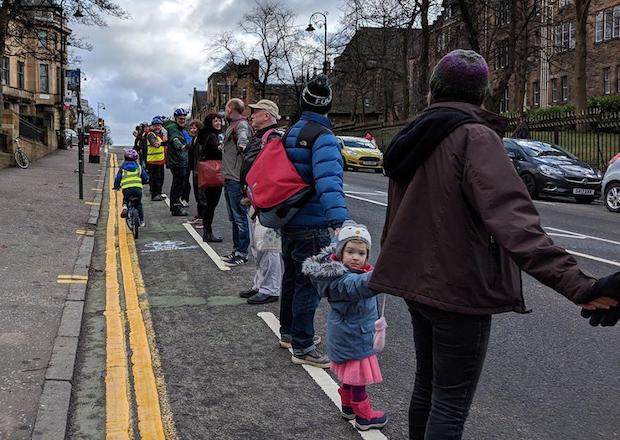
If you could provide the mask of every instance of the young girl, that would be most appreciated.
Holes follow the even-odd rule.
[[[373,345],[375,322],[378,318],[378,310],[376,298],[377,292],[369,289],[368,284],[373,268],[368,262],[371,243],[371,237],[366,227],[347,220],[339,232],[336,245],[325,248],[319,255],[307,259],[303,266],[303,273],[309,276],[321,295],[327,297],[331,308],[328,320],[327,339],[327,352],[331,361],[331,369],[340,380],[341,385],[338,391],[341,397],[342,416],[349,420],[355,419],[355,426],[361,430],[384,427],[389,419],[383,412],[373,410],[366,390],[367,385],[379,383],[383,380]]]

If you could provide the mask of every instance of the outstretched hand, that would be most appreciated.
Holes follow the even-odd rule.
[[[599,279],[583,299],[586,303],[578,304],[582,307],[581,316],[588,319],[591,326],[614,326],[620,319],[620,271],[609,276]]]

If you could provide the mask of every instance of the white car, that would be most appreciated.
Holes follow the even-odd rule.
[[[602,182],[602,186],[605,205],[610,212],[620,212],[620,152],[610,160],[609,165]]]

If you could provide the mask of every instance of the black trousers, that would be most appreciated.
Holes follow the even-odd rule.
[[[171,211],[175,211],[181,209],[180,199],[182,198],[185,184],[185,180],[187,175],[187,167],[171,167],[170,170],[172,174],[172,181],[170,193],[170,207]]]
[[[417,303],[408,301],[409,310],[412,318],[416,357],[416,368],[415,383],[409,410],[409,426],[410,440],[460,440],[486,356],[491,324],[491,315],[467,315],[443,311]]]
[[[191,169],[187,168],[186,173],[184,177],[184,182],[182,194],[182,199],[188,202],[189,202],[190,199],[191,187],[190,179],[191,181],[191,175],[193,172]]]
[[[148,164],[147,169],[149,176],[149,185],[151,198],[156,196],[161,195],[165,176],[165,172],[164,165]]]
[[[215,210],[220,200],[223,188],[221,187],[214,187],[208,188],[199,189],[199,192],[204,203],[202,210],[202,215],[204,230],[209,233],[212,233],[212,225],[214,217]]]
[[[206,204],[206,197],[205,190],[198,187],[198,176],[196,172],[192,171],[192,183],[194,196],[197,204],[197,217],[202,218],[204,217],[204,211]]]

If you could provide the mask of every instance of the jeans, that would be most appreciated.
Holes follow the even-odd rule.
[[[147,166],[147,170],[149,174],[149,183],[151,199],[156,196],[161,195],[164,182],[164,178],[165,174],[164,165],[148,164]]]
[[[182,198],[184,189],[186,175],[187,173],[187,168],[183,167],[171,167],[170,170],[172,174],[172,182],[170,192],[170,207],[171,211],[175,211],[181,209],[180,199]]]
[[[311,283],[308,277],[302,273],[302,264],[309,257],[318,254],[321,249],[329,245],[330,241],[330,235],[328,229],[316,229],[282,230],[282,246],[284,266],[280,307],[280,334],[286,336],[291,336],[294,354],[300,356],[310,352],[316,348],[313,341],[314,333],[314,316],[320,301],[320,297],[317,291]]]
[[[142,197],[143,191],[139,188],[127,188],[122,190],[123,194],[123,205],[129,206],[129,198],[137,198],[137,205],[136,207],[138,211],[140,222],[144,221],[144,214],[142,201]]]
[[[444,311],[414,302],[407,301],[412,320],[417,364],[414,389],[409,409],[409,430],[410,440],[460,440],[486,356],[491,324],[491,315],[467,315]]]
[[[233,235],[233,250],[235,254],[247,258],[250,241],[249,234],[249,228],[247,214],[247,207],[242,205],[241,202],[244,196],[240,183],[233,180],[226,179],[224,187],[225,197],[227,204],[229,219],[232,223]]]

